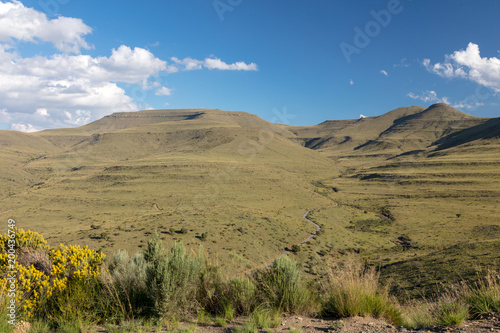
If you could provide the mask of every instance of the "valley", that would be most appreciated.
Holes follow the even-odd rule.
[[[195,252],[201,244],[210,260],[218,263],[228,276],[260,267],[285,249],[316,232],[316,227],[302,218],[310,210],[309,218],[323,229],[295,253],[290,253],[302,264],[309,280],[321,280],[326,262],[340,261],[353,257],[380,268],[383,282],[391,281],[392,291],[400,297],[430,295],[446,283],[476,279],[477,273],[500,265],[500,130],[498,118],[474,118],[443,103],[426,108],[415,106],[396,109],[380,116],[351,120],[331,120],[315,126],[295,127],[270,123],[248,113],[207,109],[177,110],[155,110],[115,114],[81,127],[43,131],[30,134],[0,130],[0,178],[1,212],[8,211],[19,227],[42,233],[51,244],[84,244],[111,255],[121,248],[133,253],[144,247],[149,236],[158,231],[168,248],[179,240]]]

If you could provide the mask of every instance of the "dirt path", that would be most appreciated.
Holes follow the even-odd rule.
[[[281,325],[274,329],[266,330],[258,330],[259,333],[263,333],[271,331],[276,332],[289,333],[293,331],[303,333],[406,333],[483,333],[500,332],[500,322],[498,318],[493,318],[481,320],[466,322],[458,326],[442,327],[434,327],[414,329],[407,329],[392,325],[382,320],[368,317],[354,317],[341,319],[327,318],[314,318],[298,316],[290,316],[283,318]],[[214,325],[201,325],[197,326],[195,332],[208,333],[227,333],[234,332],[241,328],[243,324],[249,318],[237,318],[224,327],[217,327]],[[181,322],[176,332],[189,332],[189,327],[196,324],[191,323]],[[99,326],[96,331],[99,333],[108,333],[109,331]],[[145,330],[141,332],[149,333],[152,331]],[[176,331],[166,331],[165,329],[160,333]]]
[[[8,211],[0,212],[0,215],[7,213],[13,210],[6,210]]]
[[[307,218],[308,216],[314,209],[307,211],[302,217],[303,219],[312,224],[316,227],[316,231],[307,236],[303,239],[291,245],[283,251],[278,254],[269,261],[261,266],[256,268],[252,268],[243,272],[241,272],[234,276],[235,277],[254,272],[267,267],[270,267],[274,262],[276,260],[283,257],[289,253],[293,251],[290,249],[295,245],[301,246],[310,241],[313,237],[317,235],[317,232],[321,230],[321,226]]]

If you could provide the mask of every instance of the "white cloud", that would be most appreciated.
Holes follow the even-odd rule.
[[[448,78],[461,78],[470,80],[484,86],[492,89],[496,92],[500,92],[500,59],[495,57],[488,58],[480,56],[479,45],[470,42],[465,50],[455,51],[453,54],[445,56],[445,61],[442,63],[431,64],[430,59],[424,59],[422,63],[429,72]]]
[[[240,71],[238,70],[249,71],[257,71],[258,69],[257,65],[255,63],[247,64],[243,62],[238,62],[230,64],[228,64],[224,62],[218,58],[207,58],[204,62],[204,66],[209,69],[228,70],[235,70]]]
[[[151,108],[147,101],[148,93],[160,96],[169,96],[173,91],[163,85],[160,78],[162,73],[174,73],[179,71],[209,69],[245,71],[258,69],[256,64],[242,62],[228,63],[212,56],[201,61],[188,57],[183,59],[171,58],[168,62],[157,57],[149,50],[138,47],[133,48],[123,45],[111,50],[110,55],[93,57],[79,52],[92,47],[85,41],[85,36],[91,33],[92,29],[83,23],[82,19],[63,17],[48,19],[45,14],[26,7],[20,1],[4,2],[0,2],[0,123],[10,124],[11,129],[25,131],[82,125],[114,112],[123,112]],[[13,48],[14,41],[23,41],[31,43],[47,42],[52,43],[59,52],[50,56],[40,56],[24,57]],[[128,95],[124,88],[129,88],[133,91]]]
[[[161,87],[154,93],[158,96],[170,96],[172,92],[172,90],[168,88],[164,87]]]
[[[420,94],[416,94],[412,92],[408,93],[407,96],[411,98],[416,100],[417,99],[421,100],[424,102],[438,103],[442,103],[451,104],[449,98],[447,97],[438,97],[436,92],[434,91],[428,91],[430,90],[423,92]]]
[[[461,109],[465,108],[470,109],[474,109],[480,106],[483,106],[486,105],[482,102],[470,101],[463,100],[465,101],[461,101],[452,105],[455,108]]]
[[[35,114],[40,116],[47,117],[49,116],[48,112],[46,108],[40,108],[36,109],[36,110]]]
[[[350,78],[349,83],[350,85],[354,85],[354,81],[351,79]]]
[[[175,57],[172,57],[171,60],[175,62],[177,66],[178,65],[183,66],[182,70],[197,70],[202,69],[203,61],[198,60],[194,59],[188,57],[181,60]]]
[[[258,71],[258,66],[254,63],[248,64],[244,62],[238,62],[230,64],[227,63],[218,58],[213,57],[202,60],[193,59],[188,57],[181,60],[175,57],[172,57],[171,60],[176,64],[176,68],[187,71],[192,70],[199,70],[203,68],[214,70],[223,70],[246,71]]]
[[[387,71],[386,70],[382,70],[379,72],[387,77],[389,75]]]
[[[26,132],[29,133],[39,131],[40,129],[35,128],[32,124],[28,124],[16,123],[11,125],[11,130],[18,131]]]
[[[31,42],[42,41],[52,43],[59,51],[68,52],[79,53],[82,48],[89,49],[92,47],[85,41],[84,36],[91,33],[92,29],[84,23],[81,19],[65,17],[59,17],[55,19],[48,19],[45,14],[35,10],[36,9],[25,7],[20,1],[14,0],[11,2],[0,2],[0,41],[7,42],[14,40],[19,40]]]
[[[412,92],[408,93],[407,96],[415,100],[419,99],[424,102],[431,103],[445,103],[450,105],[455,108],[462,109],[474,109],[480,106],[486,105],[482,102],[480,102],[475,98],[467,98],[464,100],[457,102],[452,102],[449,97],[439,97],[435,91],[425,91],[420,94],[416,94]]]
[[[14,69],[20,74],[41,77],[48,79],[55,79],[71,77],[83,78],[95,82],[100,82],[109,81],[114,82],[137,83],[145,84],[148,78],[157,74],[162,71],[167,71],[167,63],[154,56],[150,51],[137,47],[133,49],[122,44],[118,49],[113,49],[110,57],[99,57],[93,58],[88,55],[78,55],[56,54],[49,58],[38,56],[31,58],[16,58],[10,53],[13,63],[5,65]],[[0,59],[4,58],[0,53]],[[6,66],[0,65],[1,68]]]

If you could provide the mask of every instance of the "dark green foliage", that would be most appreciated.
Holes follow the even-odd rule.
[[[393,214],[387,206],[381,208],[381,214],[386,217],[393,221],[395,221],[395,218]]]

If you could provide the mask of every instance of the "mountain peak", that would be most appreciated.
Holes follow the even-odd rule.
[[[460,120],[466,118],[474,118],[474,117],[455,108],[445,103],[437,103],[430,106],[420,114],[421,117],[430,116],[434,117],[439,116],[443,118],[447,118],[447,120]]]

